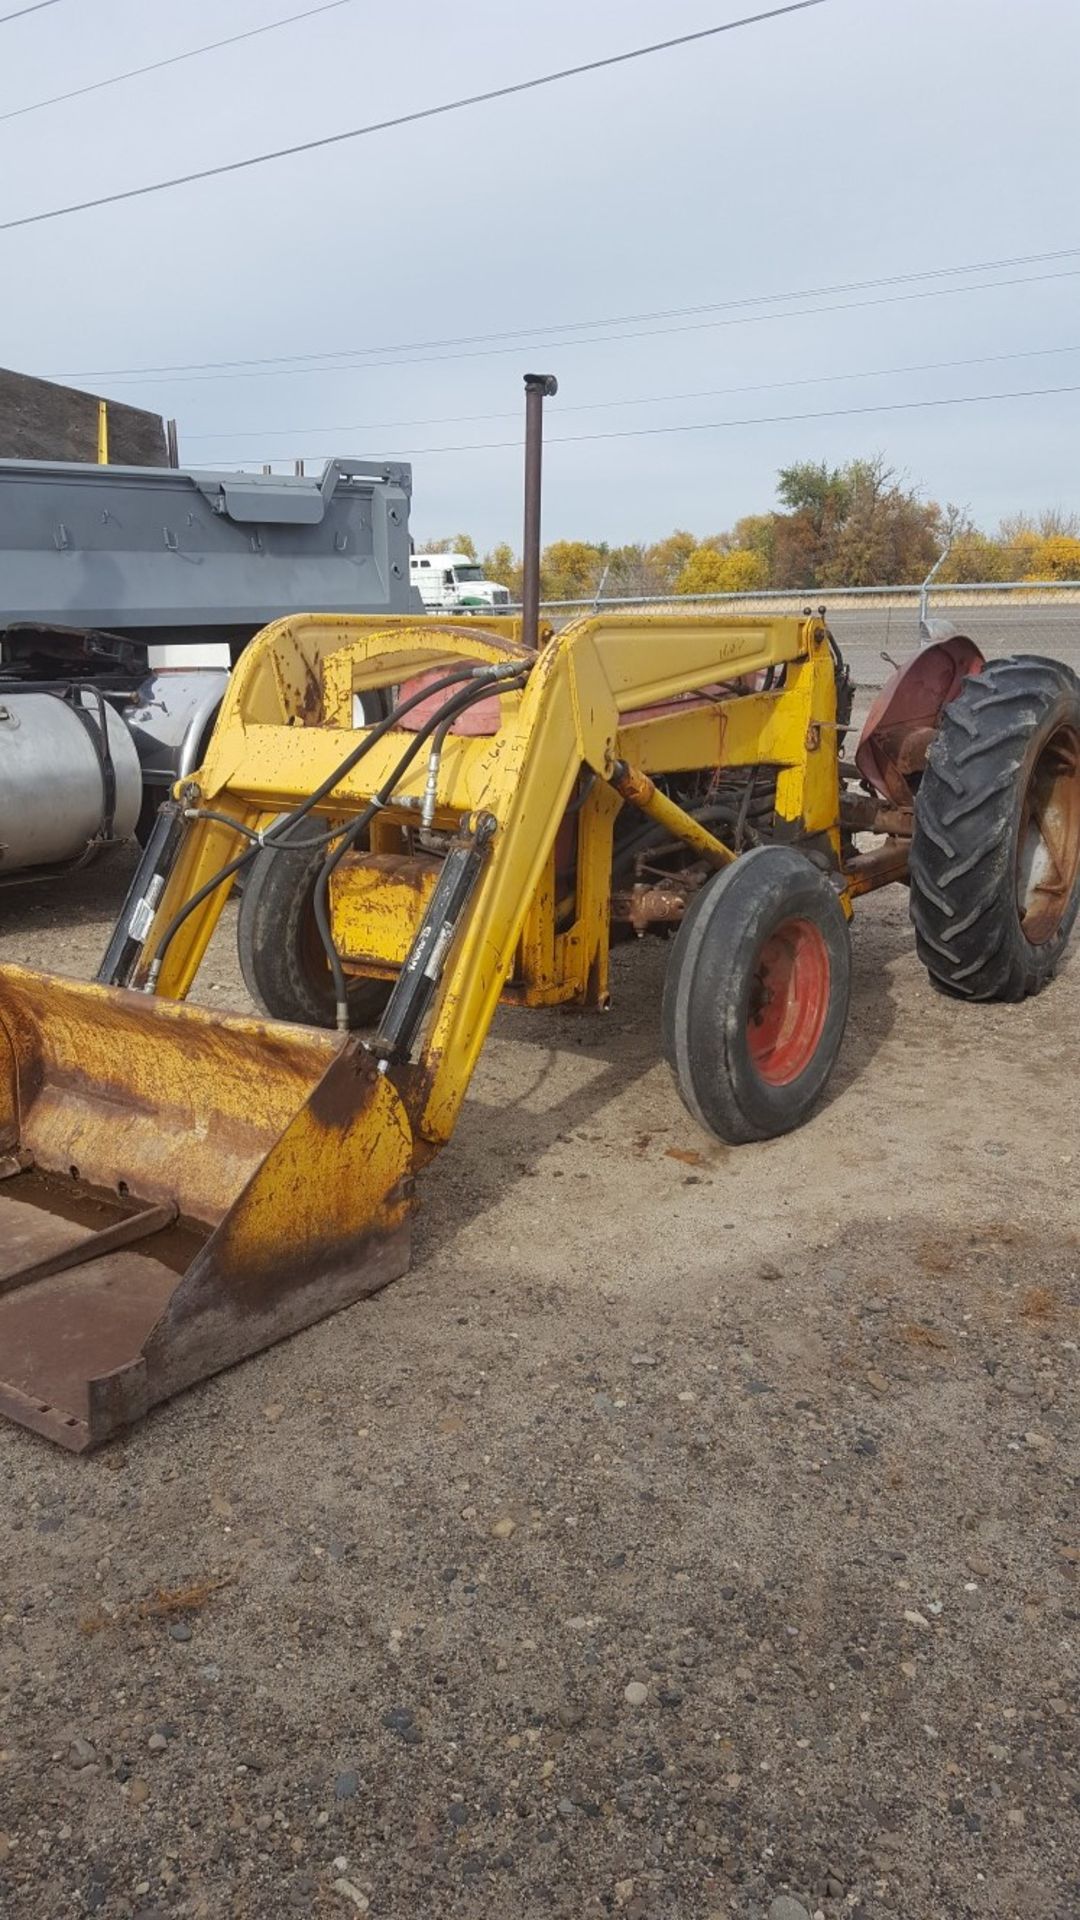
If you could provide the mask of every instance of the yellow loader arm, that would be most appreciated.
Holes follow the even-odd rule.
[[[0,1410],[75,1449],[92,1446],[170,1394],[377,1289],[406,1268],[415,1173],[450,1135],[500,996],[527,1004],[606,1004],[614,821],[624,803],[644,811],[707,872],[734,859],[726,843],[655,784],[686,769],[769,768],[778,833],[837,870],[840,856],[835,680],[827,636],[820,621],[636,614],[584,618],[530,652],[510,618],[468,623],[307,616],[270,625],[241,656],[203,767],[166,811],[122,914],[103,972],[126,985],[87,985],[6,967],[0,981]],[[220,871],[272,848],[279,820],[316,796],[297,828],[328,848],[323,893],[332,960],[344,981],[385,982],[386,1004],[373,1034],[325,1033],[279,1021],[217,1016],[184,1003],[231,886]],[[458,713],[443,729],[424,717],[423,687],[446,682]],[[400,719],[370,718],[395,698]]]

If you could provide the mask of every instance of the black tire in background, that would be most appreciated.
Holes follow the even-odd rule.
[[[1060,661],[1019,655],[991,663],[970,678],[943,712],[917,793],[910,865],[910,908],[919,956],[937,988],[955,997],[1014,1002],[1041,990],[1053,976],[1080,908],[1080,679]]]
[[[837,1058],[846,1023],[851,975],[850,942],[844,911],[828,878],[795,849],[771,845],[751,850],[700,889],[672,946],[663,997],[663,1044],[685,1105],[704,1128],[726,1142],[740,1143],[774,1137],[800,1125],[821,1095]]]
[[[335,1024],[335,999],[331,974],[315,919],[313,895],[324,856],[321,850],[288,850],[287,837],[281,852],[264,847],[247,870],[238,914],[237,939],[239,963],[248,992],[264,1012],[272,1018],[331,1029]],[[379,1019],[392,989],[392,981],[360,980],[351,983],[347,994],[351,1027],[371,1026]],[[313,822],[305,820],[297,824],[297,837],[311,837]]]

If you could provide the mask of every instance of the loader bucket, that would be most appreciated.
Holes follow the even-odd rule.
[[[0,970],[0,1411],[76,1451],[94,1446],[162,1399],[382,1287],[408,1267],[413,1137],[399,1097],[359,1042],[276,1022],[220,1016],[178,1002],[7,967]]]

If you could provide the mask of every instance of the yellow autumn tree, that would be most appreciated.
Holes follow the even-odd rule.
[[[554,542],[545,547],[541,557],[541,581],[543,598],[550,600],[572,600],[586,597],[594,592],[604,568],[605,551],[597,545],[582,541],[563,540]]]
[[[1024,577],[1030,580],[1080,580],[1080,538],[1064,533],[1057,533],[1041,539],[1031,552],[1027,571]]]
[[[519,601],[521,596],[521,567],[509,542],[504,541],[499,543],[483,556],[482,565],[485,577],[507,587],[513,600]]]
[[[768,565],[763,555],[747,548],[736,549],[726,553],[703,545],[690,555],[674,583],[674,591],[680,595],[736,593],[751,592],[764,587],[768,577]]]
[[[649,581],[645,591],[669,591],[697,548],[697,537],[686,530],[677,529],[670,535],[645,549],[644,560]]]
[[[420,542],[417,548],[418,552],[431,554],[454,553],[464,554],[470,561],[477,561],[477,549],[471,536],[466,533],[460,533],[454,536]]]
[[[1008,555],[1001,543],[974,527],[966,527],[958,533],[936,578],[941,585],[971,582],[988,582],[1003,581],[1009,578]]]

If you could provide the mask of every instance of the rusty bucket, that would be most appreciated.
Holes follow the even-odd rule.
[[[408,1266],[413,1138],[400,1098],[357,1041],[280,1023],[212,1014],[194,1006],[9,967],[0,970],[0,1412],[76,1451],[94,1446],[166,1397],[382,1287]]]

